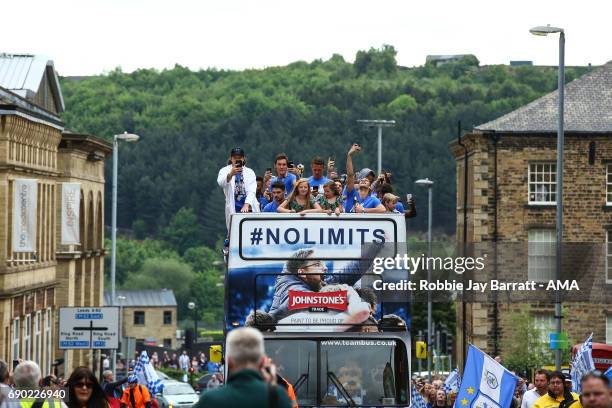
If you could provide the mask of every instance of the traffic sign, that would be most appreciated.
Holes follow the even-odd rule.
[[[59,349],[118,349],[119,339],[118,340],[119,307],[65,307],[60,309],[59,328]]]
[[[426,359],[427,357],[427,347],[426,342],[422,341],[417,341],[416,344],[416,358],[419,359]]]

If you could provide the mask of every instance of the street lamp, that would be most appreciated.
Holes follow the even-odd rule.
[[[418,186],[427,187],[428,191],[428,233],[427,237],[428,243],[428,257],[432,258],[432,189],[434,182],[426,178],[424,179],[419,179],[414,183]],[[432,304],[431,293],[429,290],[427,293],[427,366],[429,378],[431,380],[431,375],[432,355],[431,351],[432,347],[432,334],[433,330],[432,323]],[[427,281],[431,283],[431,278],[432,272],[428,261],[427,266]]]
[[[369,127],[378,127],[378,163],[377,174],[381,174],[382,170],[382,127],[391,127],[395,126],[395,120],[357,120],[358,123],[361,123]]]
[[[112,217],[111,238],[112,242],[111,265],[111,306],[114,306],[116,293],[115,288],[116,264],[116,245],[117,211],[117,185],[118,163],[118,147],[119,141],[132,142],[137,142],[140,136],[124,132],[123,134],[113,135],[113,158],[112,203]],[[116,350],[113,349],[111,365],[113,373],[115,373],[116,365]]]
[[[194,343],[198,344],[197,343],[198,339],[197,324],[197,314],[196,303],[194,302],[188,302],[188,309],[194,311]]]
[[[564,60],[565,38],[564,29],[548,25],[535,27],[529,30],[532,34],[540,36],[545,36],[549,34],[559,33],[559,54],[558,77],[558,105],[557,138],[556,177],[557,182],[556,193],[556,258],[555,279],[559,280],[561,275],[562,259],[563,223],[563,164],[564,142]],[[561,316],[562,312],[559,292],[555,291],[555,308],[556,332],[561,334]],[[555,349],[555,362],[556,370],[561,370],[561,348]]]
[[[120,353],[123,343],[122,337],[123,335],[123,330],[122,326],[123,318],[122,314],[123,312],[123,301],[127,299],[127,297],[126,296],[118,295],[117,298],[119,305],[119,328],[118,333],[119,343],[119,347]],[[113,374],[116,376],[116,373]]]

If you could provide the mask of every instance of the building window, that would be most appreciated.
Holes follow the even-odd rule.
[[[556,204],[556,165],[553,161],[549,163],[533,163],[529,164],[528,180],[529,196],[529,204]]]
[[[172,311],[164,311],[163,314],[163,323],[164,325],[168,325],[172,324]]]
[[[553,279],[555,275],[556,245],[556,231],[551,229],[531,229],[528,233],[528,279],[536,281],[547,281]]]
[[[143,311],[135,311],[134,314],[134,325],[144,325],[145,323],[145,312]]]
[[[164,348],[172,348],[172,339],[170,338],[165,338],[167,339],[163,339],[163,344]]]
[[[20,351],[20,337],[21,339],[20,330],[20,322],[19,318],[17,318],[13,320],[13,359],[19,359],[21,358]]]
[[[51,327],[52,329],[52,321],[53,317],[52,312],[50,308],[46,309],[45,326],[45,348],[44,352],[45,368],[47,374],[50,374],[52,370],[51,368],[52,338]]]
[[[31,360],[31,315],[26,315],[24,321],[24,353],[23,355],[25,360]]]
[[[556,331],[555,328],[556,326],[554,316],[553,314],[538,314],[534,316],[534,323],[536,328],[540,333],[542,343],[548,344],[550,340],[549,334]]]
[[[606,344],[611,345],[612,345],[612,315],[607,315],[606,320]]]
[[[42,363],[41,359],[42,341],[41,335],[42,329],[42,315],[40,311],[35,314],[34,323],[34,356],[33,361],[35,361],[40,367]]]
[[[607,164],[606,169],[606,200],[606,204],[608,205],[612,205],[612,164]]]

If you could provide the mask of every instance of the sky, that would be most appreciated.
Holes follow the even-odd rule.
[[[612,59],[612,32],[608,19],[612,12],[612,2],[608,0],[512,0],[419,0],[325,0],[33,0],[5,0],[0,7],[0,52],[44,54],[53,60],[60,76],[98,75],[120,67],[125,73],[141,68],[166,69],[178,64],[195,70],[210,68],[239,70],[283,65],[300,60],[328,59],[335,53],[352,62],[357,51],[389,44],[396,47],[398,64],[409,67],[423,65],[428,54],[475,54],[482,64],[508,64],[510,60],[531,60],[537,65],[558,65],[558,35],[537,38],[528,32],[531,27],[548,24],[566,29],[566,65],[600,65]]]

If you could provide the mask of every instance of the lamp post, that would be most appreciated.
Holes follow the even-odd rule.
[[[391,127],[395,126],[395,120],[357,120],[357,122],[361,123],[369,127],[378,127],[378,154],[377,152],[378,159],[378,163],[377,174],[381,174],[382,170],[382,127]]]
[[[563,164],[564,142],[564,63],[565,38],[564,29],[548,25],[535,27],[529,30],[532,34],[540,36],[545,36],[549,34],[559,33],[559,54],[558,77],[558,103],[557,138],[556,173],[556,179],[557,183],[556,192],[556,259],[555,278],[558,282],[561,276],[562,258],[563,224]],[[562,311],[560,298],[558,290],[555,294],[555,308],[556,332],[561,334],[562,326]],[[561,348],[555,349],[555,362],[556,370],[561,370]]]
[[[418,186],[428,187],[428,232],[427,236],[428,244],[428,257],[432,257],[432,189],[434,182],[427,178],[423,179],[419,179],[414,183]],[[428,290],[427,297],[427,367],[429,378],[431,381],[432,349],[432,335],[433,331],[432,322],[432,307],[431,292]],[[431,280],[432,271],[429,267],[429,263],[426,264],[428,265],[427,272],[427,281],[430,282]]]
[[[197,312],[196,303],[194,302],[189,302],[188,305],[188,309],[192,310],[194,313],[194,343],[198,344],[197,343],[198,338],[197,327]]]
[[[122,340],[123,332],[123,326],[122,328],[123,318],[122,314],[123,312],[123,301],[127,299],[127,297],[126,296],[119,295],[117,298],[119,305],[119,328],[118,332],[119,342],[119,349],[120,353],[122,352],[123,338]],[[116,378],[116,373],[114,373],[114,374]]]
[[[118,149],[119,141],[132,142],[137,142],[140,136],[124,132],[123,134],[113,135],[113,158],[112,203],[112,217],[111,238],[112,242],[111,265],[111,306],[114,306],[116,299],[115,287],[116,261],[116,245],[117,211],[117,185],[118,163]],[[116,367],[116,350],[112,350],[111,370],[115,373]]]

